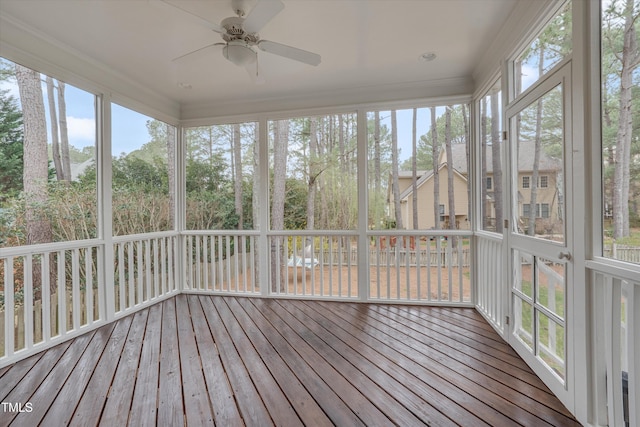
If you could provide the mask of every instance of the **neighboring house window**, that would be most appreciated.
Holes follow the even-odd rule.
[[[536,218],[548,218],[550,217],[550,213],[549,204],[547,203],[544,203],[540,204],[536,204]],[[530,204],[523,204],[523,211],[522,216],[525,217],[529,217],[530,213]]]
[[[486,188],[487,190],[491,190],[492,188],[492,177],[486,177]]]
[[[442,223],[445,219],[445,206],[444,204],[440,204],[439,207],[440,221],[442,221]]]
[[[527,189],[530,188],[530,177],[528,176],[523,176],[522,179],[522,187],[523,189]]]
[[[539,183],[539,187],[542,188],[548,188],[548,176],[540,176]]]
[[[548,218],[550,217],[549,213],[549,204],[545,203],[541,204],[539,204],[539,215],[537,216],[544,218]]]

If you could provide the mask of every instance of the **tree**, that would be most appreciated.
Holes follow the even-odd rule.
[[[447,161],[447,172],[448,194],[449,225],[449,229],[456,229],[457,227],[456,221],[455,200],[454,175],[454,168],[452,150],[451,143],[452,145],[451,136],[451,108],[447,106],[445,110],[445,146]],[[457,244],[457,240],[454,236],[452,239],[452,246],[455,248]]]
[[[624,21],[624,26],[622,50],[616,56],[620,63],[620,79],[618,125],[616,141],[613,201],[613,222],[614,228],[613,235],[614,239],[630,235],[629,222],[630,167],[632,132],[633,121],[632,106],[633,71],[640,63],[640,54],[636,32],[635,24],[638,18],[638,11],[634,11],[634,0],[626,0],[621,14]],[[610,7],[614,9],[617,3],[613,2]]]
[[[274,154],[272,195],[271,226],[271,230],[283,230],[284,226],[286,178],[289,125],[288,120],[280,120],[275,122],[273,145]],[[285,260],[284,245],[284,239],[280,236],[274,236],[271,241],[271,286],[273,291],[282,291],[284,285],[282,274],[278,274]],[[280,283],[277,281],[280,276]]]
[[[434,229],[440,229],[440,215],[439,192],[439,176],[438,153],[439,149],[438,142],[438,136],[436,114],[436,108],[431,106],[431,135],[432,161],[434,189]]]
[[[44,104],[40,79],[40,73],[16,64],[16,77],[18,84],[22,109],[24,130],[24,150],[23,179],[25,199],[27,203],[27,211],[26,215],[27,223],[27,244],[33,244],[49,242],[53,239],[51,225],[47,219],[39,213],[37,208],[46,204],[48,198],[47,193],[48,171],[46,120]]]
[[[243,202],[242,185],[243,181],[242,166],[242,150],[241,139],[240,124],[234,124],[233,127],[232,137],[233,155],[233,162],[235,171],[234,188],[234,201],[235,211],[238,218],[238,229],[242,231],[244,222],[243,209]]]
[[[493,192],[495,216],[495,230],[498,234],[503,232],[503,210],[502,177],[501,144],[499,120],[499,90],[492,90],[490,95],[491,109],[491,133],[492,155],[493,185]],[[486,183],[483,187],[486,188]]]
[[[396,226],[397,229],[404,229],[403,225],[401,212],[400,195],[398,178],[399,174],[398,155],[397,124],[396,110],[391,110],[391,125],[392,157],[392,187],[394,203],[394,207]]]
[[[23,130],[22,115],[15,98],[8,94],[8,90],[0,90],[0,206],[11,198],[16,196],[23,189]]]
[[[418,220],[418,199],[417,195],[418,191],[417,184],[417,110],[415,107],[413,110],[412,123],[412,193],[413,229],[419,229]]]

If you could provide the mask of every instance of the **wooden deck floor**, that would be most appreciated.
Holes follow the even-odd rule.
[[[22,403],[23,412],[12,412],[0,407],[0,425],[32,426],[89,425],[121,426],[276,425],[285,426],[432,425],[491,426],[579,425],[516,354],[473,309],[425,307],[185,295],[180,295],[0,370],[0,402]]]

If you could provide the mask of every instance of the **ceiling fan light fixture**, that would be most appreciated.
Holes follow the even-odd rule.
[[[223,49],[223,54],[225,58],[236,65],[241,66],[245,66],[253,63],[256,61],[257,55],[255,51],[248,46],[242,41],[230,41]]]

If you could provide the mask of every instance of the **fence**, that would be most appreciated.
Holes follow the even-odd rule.
[[[603,256],[606,258],[610,258],[622,261],[630,262],[635,263],[640,263],[640,247],[636,246],[622,245],[614,243],[613,242],[611,246],[604,246],[603,251]]]

